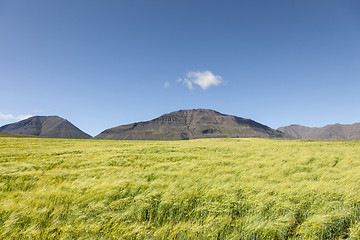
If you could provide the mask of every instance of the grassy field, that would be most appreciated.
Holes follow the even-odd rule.
[[[0,138],[0,239],[7,239],[360,239],[360,141],[308,141],[253,139],[209,139],[165,142],[145,141],[118,141]]]

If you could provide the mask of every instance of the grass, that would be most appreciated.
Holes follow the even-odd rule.
[[[207,139],[164,142],[148,141],[63,140],[59,139],[0,138],[0,239],[360,239],[360,141],[308,141],[253,139]]]

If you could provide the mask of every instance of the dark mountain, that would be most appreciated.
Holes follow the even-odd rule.
[[[57,116],[36,116],[11,124],[5,125],[0,128],[0,132],[6,132],[10,133],[30,135],[51,137],[58,138],[88,139],[92,137],[85,133],[76,127],[71,123],[65,119]]]
[[[299,139],[360,139],[360,123],[354,123],[356,124],[347,125],[339,124],[329,125],[322,127],[307,127],[299,125],[291,125],[286,127],[282,127],[277,129],[287,134]]]
[[[124,125],[105,130],[94,138],[99,139],[137,140],[181,140],[203,138],[246,138],[250,137],[265,138],[286,138],[287,135],[279,131],[273,129],[249,119],[246,119],[230,115],[226,115],[209,109],[197,109],[193,110],[182,110],[163,115],[150,121],[141,122]]]

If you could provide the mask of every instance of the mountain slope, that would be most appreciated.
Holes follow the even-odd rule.
[[[360,139],[360,123],[353,124],[348,124],[350,125],[340,124],[328,125],[320,128],[316,127],[307,127],[299,125],[291,125],[286,127],[282,127],[278,129],[283,132],[296,138],[303,139]]]
[[[29,135],[19,134],[4,132],[0,132],[0,137],[4,137],[19,138],[43,138],[40,136]]]
[[[181,140],[201,138],[234,138],[247,137],[270,138],[285,138],[286,134],[263,125],[252,120],[224,114],[208,109],[195,109],[193,110],[182,110],[163,115],[150,121],[141,122],[124,125],[105,130],[94,138],[99,139],[137,140]]]
[[[5,125],[0,128],[0,132],[6,132],[10,133],[30,135],[51,137],[58,138],[88,139],[92,137],[91,136],[82,131],[75,126],[67,120],[57,116],[36,116],[11,124]]]

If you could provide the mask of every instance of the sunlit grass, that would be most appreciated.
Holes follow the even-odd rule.
[[[113,141],[0,138],[0,238],[5,239],[203,239],[333,239],[360,238],[360,141],[296,141],[253,139],[207,139],[187,141],[158,142],[152,141]]]

